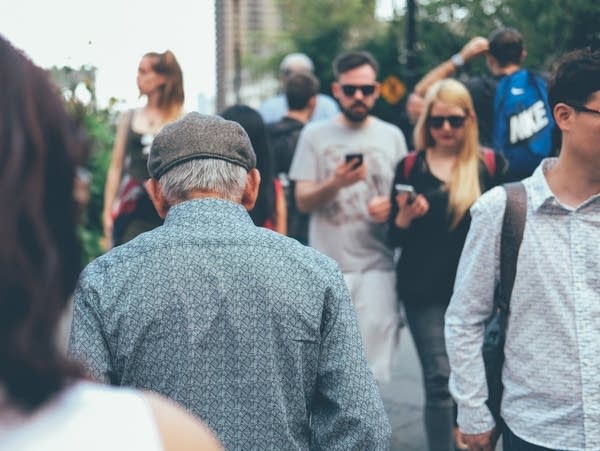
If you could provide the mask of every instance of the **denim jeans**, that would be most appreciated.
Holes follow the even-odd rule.
[[[454,403],[448,390],[448,381],[450,370],[445,344],[444,333],[444,316],[446,309],[446,305],[436,305],[416,306],[406,303],[405,308],[407,321],[417,350],[422,368],[426,402],[425,411],[425,426],[430,451],[454,451],[453,429],[454,425]]]
[[[502,436],[503,444],[503,451],[561,451],[559,450],[554,450],[540,446],[532,444],[523,440],[514,434],[509,428],[505,426]]]

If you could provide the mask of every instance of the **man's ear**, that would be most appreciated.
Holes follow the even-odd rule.
[[[524,48],[521,53],[520,60],[521,65],[527,56],[527,52]]]
[[[336,99],[340,99],[342,97],[342,93],[340,84],[337,82],[333,82],[331,86],[332,94]]]
[[[379,98],[381,90],[381,84],[378,82],[376,82],[375,85],[375,89],[374,94],[376,99]]]
[[[169,207],[169,206],[165,198],[160,185],[156,179],[150,177],[144,184],[145,188],[159,216],[163,219],[166,217]]]
[[[562,131],[569,131],[571,123],[571,119],[574,115],[574,111],[573,108],[561,102],[559,102],[554,106],[553,110],[553,114],[557,127]]]
[[[255,167],[248,172],[246,184],[242,196],[241,204],[249,211],[253,209],[256,202],[258,196],[259,188],[261,177],[259,172]]]
[[[310,109],[311,113],[312,115],[312,113],[316,107],[317,101],[317,96],[315,95],[308,100],[307,107]]]

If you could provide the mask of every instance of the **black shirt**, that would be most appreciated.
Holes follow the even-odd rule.
[[[470,224],[470,216],[468,212],[454,229],[450,229],[451,218],[448,213],[448,192],[444,189],[444,183],[431,173],[425,158],[425,151],[418,153],[410,175],[407,180],[403,175],[405,158],[397,165],[394,183],[411,184],[417,193],[423,194],[429,203],[429,210],[425,215],[412,221],[411,226],[405,230],[397,228],[393,222],[399,210],[395,198],[395,192],[391,193],[392,209],[390,218],[388,239],[393,247],[402,246],[402,253],[396,269],[399,298],[408,304],[448,304],[451,296],[458,263]],[[496,171],[491,176],[482,159],[480,163],[480,184],[483,192],[503,182],[507,167],[507,163],[503,156],[495,153]]]
[[[494,102],[496,87],[501,77],[481,76],[474,76],[463,81],[469,92],[472,98],[476,115],[478,120],[479,137],[479,141],[483,146],[492,147],[492,136],[494,121]]]

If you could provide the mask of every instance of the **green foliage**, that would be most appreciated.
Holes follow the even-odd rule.
[[[89,203],[81,214],[78,232],[83,248],[83,260],[85,264],[103,253],[100,242],[103,235],[102,218],[104,185],[111,156],[115,132],[115,117],[114,106],[116,102],[113,98],[108,108],[98,108],[95,101],[95,68],[85,66],[79,69],[75,69],[68,67],[59,68],[53,67],[50,71],[52,77],[62,93],[67,108],[85,130],[89,141],[89,155],[86,169],[90,172],[90,192]],[[81,90],[85,90],[89,94],[86,101],[80,98]]]
[[[104,187],[106,176],[110,161],[115,133],[114,126],[114,112],[109,109],[101,109],[91,108],[86,111],[83,123],[87,131],[91,145],[90,157],[88,161],[88,169],[91,173],[90,200],[86,210],[83,215],[80,230],[80,235],[84,251],[84,261],[88,262],[100,255],[103,251],[100,245],[100,241],[103,235],[102,218]]]
[[[417,77],[422,75],[460,49],[472,36],[487,36],[494,29],[500,26],[510,26],[522,31],[528,52],[525,65],[536,70],[549,70],[553,62],[562,54],[572,49],[587,46],[600,47],[600,1],[571,0],[567,3],[560,0],[422,0],[417,2]],[[405,68],[397,62],[404,59],[406,17],[404,11],[400,11],[400,16],[388,22],[379,22],[374,19],[375,1],[348,0],[343,2],[332,0],[279,0],[287,35],[276,38],[286,43],[280,46],[283,52],[300,51],[309,55],[315,63],[315,72],[322,82],[322,87],[327,88],[332,80],[331,61],[341,51],[359,47],[369,49],[380,61],[382,79],[386,74],[394,73],[406,80]],[[470,63],[469,73],[479,73],[486,71],[484,59]],[[272,59],[278,64],[283,53]]]
[[[288,49],[305,53],[311,57],[315,66],[315,71],[321,82],[321,90],[327,93],[334,78],[331,64],[336,55],[345,50],[360,47],[367,37],[378,31],[378,25],[374,19],[375,0],[348,0],[341,2],[334,0],[305,0],[301,2],[294,0],[279,0],[279,4],[286,27],[287,35],[279,38],[290,42]]]

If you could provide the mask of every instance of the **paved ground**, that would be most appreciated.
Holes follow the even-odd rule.
[[[380,385],[383,401],[391,423],[393,436],[391,449],[395,451],[427,451],[423,419],[423,410],[424,398],[420,365],[408,328],[402,329],[400,347],[391,381]]]

